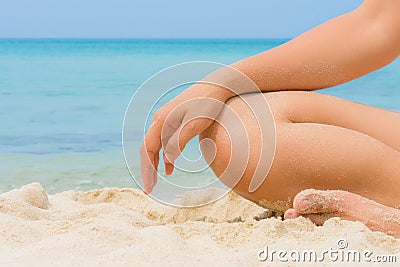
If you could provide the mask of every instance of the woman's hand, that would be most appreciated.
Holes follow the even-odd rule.
[[[162,147],[166,174],[169,175],[173,172],[174,167],[173,163],[180,154],[190,140],[207,129],[218,116],[222,109],[226,100],[232,95],[229,91],[219,86],[210,84],[198,83],[193,86],[157,110],[154,116],[151,124],[144,138],[140,152],[142,176],[145,193],[150,193],[157,182],[157,175],[159,160],[159,153]]]

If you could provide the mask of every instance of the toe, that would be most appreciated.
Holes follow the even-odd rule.
[[[293,204],[294,208],[297,212],[301,214],[328,213],[338,213],[342,212],[345,202],[341,191],[326,191],[309,189],[301,192],[295,197]]]
[[[285,212],[284,217],[285,221],[287,219],[293,219],[299,217],[299,215],[295,209],[289,209]]]

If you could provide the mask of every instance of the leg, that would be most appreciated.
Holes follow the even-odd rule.
[[[291,205],[294,198],[300,191],[309,188],[324,190],[344,190],[358,194],[388,206],[395,207],[399,206],[400,182],[400,141],[396,136],[400,131],[400,114],[354,103],[334,97],[308,92],[279,92],[262,94],[270,104],[276,123],[277,142],[275,157],[270,172],[260,188],[249,194],[248,187],[260,156],[259,145],[261,138],[255,118],[241,99],[237,97],[228,102],[229,106],[238,113],[244,124],[245,128],[249,129],[250,155],[248,165],[239,183],[235,186],[234,190],[246,198],[255,202],[267,204],[276,209],[286,210]],[[235,136],[225,131],[218,123],[214,123],[201,137],[214,139],[217,149],[216,158],[209,164],[218,177],[231,168],[229,158],[240,157],[243,151],[230,151],[230,143],[229,136]],[[229,124],[222,112],[220,119],[221,124]],[[281,203],[285,200],[289,205],[271,206],[270,203]],[[261,95],[246,95],[243,97],[261,97]],[[203,153],[207,161],[208,153],[206,149]],[[264,100],[259,102],[264,105]]]

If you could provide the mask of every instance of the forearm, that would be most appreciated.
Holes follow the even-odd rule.
[[[400,0],[372,0],[366,2],[356,10],[331,20],[280,46],[232,64],[231,66],[248,76],[263,92],[283,90],[313,90],[325,88],[341,84],[364,75],[388,64],[398,56],[400,51],[400,23],[397,17]],[[229,98],[236,93],[225,92],[225,98]],[[251,92],[244,89],[240,93]],[[227,84],[233,82],[228,80]]]

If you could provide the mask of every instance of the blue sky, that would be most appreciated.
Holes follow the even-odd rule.
[[[363,0],[247,0],[243,1],[227,0],[145,0],[141,1],[131,0],[2,0],[0,11],[0,38],[14,37],[81,38],[100,38],[104,37],[117,38],[282,38],[293,37],[331,18],[349,11],[358,6]]]

